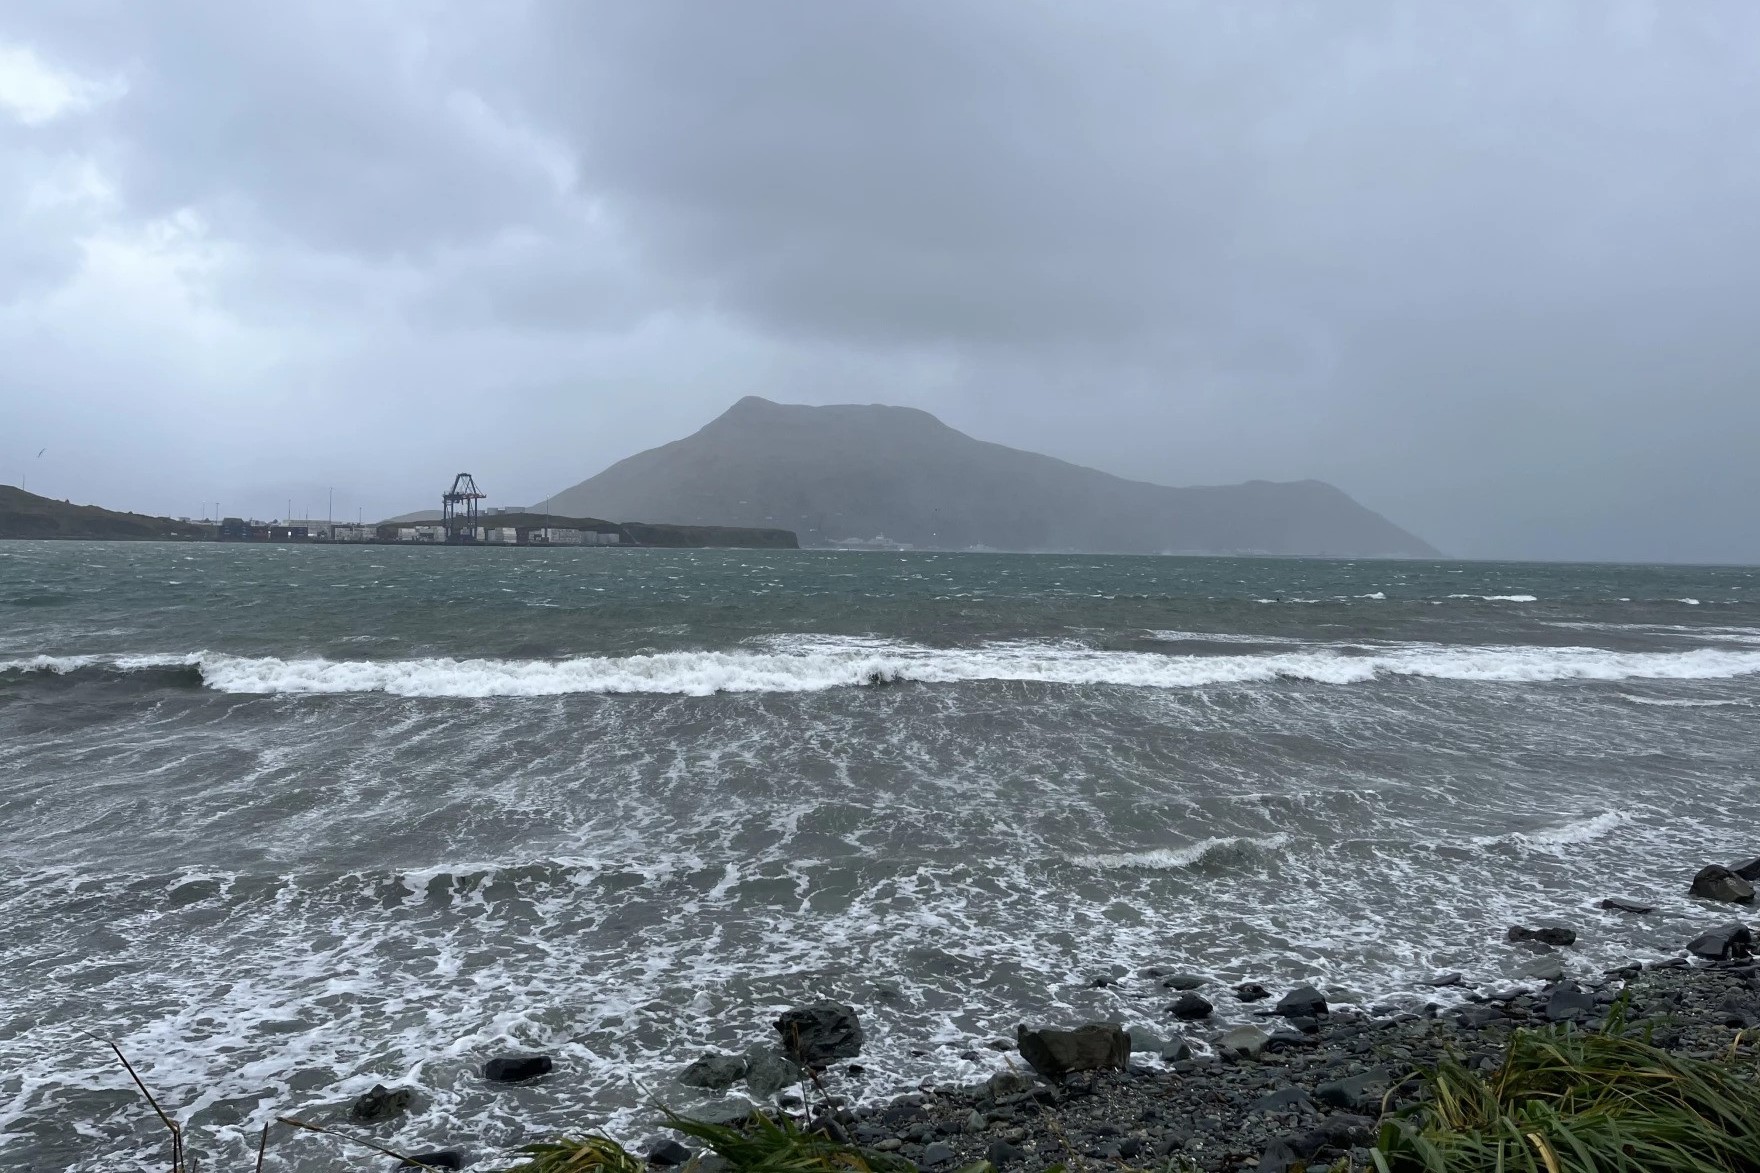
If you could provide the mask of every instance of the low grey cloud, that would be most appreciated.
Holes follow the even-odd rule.
[[[1323,477],[1454,553],[1486,556],[1756,560],[1760,351],[1749,321],[1757,284],[1760,90],[1750,79],[1760,13],[1741,3],[1119,3],[571,4],[67,4],[0,15],[0,391],[17,426],[0,459],[23,470],[46,443],[36,483],[56,495],[183,514],[216,497],[262,515],[313,508],[328,490],[368,515],[424,506],[454,470],[469,468],[505,503],[531,501],[632,451],[693,429],[739,396],[920,405],[972,433],[1167,484]]]

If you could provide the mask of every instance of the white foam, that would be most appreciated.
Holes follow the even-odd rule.
[[[371,693],[440,698],[525,697],[589,694],[711,695],[717,693],[790,693],[898,683],[941,684],[988,681],[1173,689],[1292,680],[1345,686],[1392,675],[1473,682],[1540,683],[1572,680],[1721,680],[1760,673],[1760,649],[1705,648],[1664,652],[1626,652],[1586,647],[1393,645],[1366,654],[1339,645],[1298,651],[1206,656],[1097,650],[1067,643],[1000,643],[971,648],[935,648],[870,640],[793,637],[794,650],[691,651],[615,657],[579,657],[559,661],[437,658],[344,661],[235,656],[208,652],[177,655],[44,657],[0,662],[0,667],[67,671],[104,664],[120,670],[197,665],[207,688],[233,694],[338,694]]]
[[[1525,594],[1476,595],[1472,594],[1449,594],[1449,599],[1476,599],[1484,601],[1495,601],[1528,603],[1537,601],[1537,596]]]
[[[1503,844],[1512,844],[1548,848],[1586,843],[1603,837],[1630,820],[1630,816],[1620,811],[1607,811],[1549,827],[1476,838],[1472,841],[1475,846],[1485,847]]]
[[[1261,837],[1240,836],[1207,838],[1184,847],[1156,849],[1140,852],[1082,856],[1072,861],[1077,865],[1102,870],[1145,870],[1160,871],[1188,868],[1227,853],[1239,851],[1278,851],[1290,844],[1290,836],[1284,832]]]
[[[1737,700],[1722,699],[1654,698],[1627,695],[1623,698],[1632,703],[1645,706],[1695,708],[1743,707],[1745,703]]]
[[[1216,633],[1163,629],[1157,629],[1147,632],[1148,636],[1157,641],[1176,642],[1232,643],[1262,645],[1301,645],[1310,641],[1292,637],[1230,633]]]

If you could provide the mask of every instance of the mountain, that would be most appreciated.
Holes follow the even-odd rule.
[[[691,436],[629,457],[551,498],[550,508],[562,514],[661,519],[680,524],[784,527],[809,547],[881,538],[918,547],[1135,553],[1189,552],[1431,557],[1437,550],[1324,482],[1248,482],[1240,485],[1178,488],[1140,482],[967,436],[921,410],[880,405],[788,406],[749,396]]]
[[[161,517],[114,511],[95,506],[76,505],[32,494],[15,486],[0,485],[0,539],[38,538],[109,539],[195,539],[205,532],[198,526]]]

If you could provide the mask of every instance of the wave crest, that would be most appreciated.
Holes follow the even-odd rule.
[[[38,657],[0,662],[0,675],[89,673],[127,675],[155,669],[193,670],[207,689],[234,694],[383,694],[439,698],[529,697],[586,694],[708,695],[727,692],[783,693],[902,684],[945,684],[984,681],[1170,689],[1291,681],[1345,685],[1398,676],[1469,682],[1512,683],[1588,681],[1725,679],[1760,673],[1760,649],[1705,648],[1670,652],[1625,652],[1583,647],[1399,645],[1368,650],[1343,646],[1242,654],[1186,655],[1100,650],[1066,644],[1016,643],[967,648],[938,648],[864,640],[797,640],[786,649],[680,652],[555,660],[456,659],[350,660],[237,656],[206,652],[181,655]]]
[[[1141,852],[1089,855],[1072,860],[1076,865],[1099,870],[1135,870],[1162,871],[1227,866],[1257,859],[1287,847],[1291,840],[1288,834],[1276,833],[1261,837],[1242,836],[1212,837],[1184,847],[1156,849]]]

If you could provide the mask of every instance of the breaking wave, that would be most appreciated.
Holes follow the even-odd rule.
[[[1472,841],[1475,846],[1486,847],[1501,845],[1513,845],[1546,848],[1573,845],[1592,841],[1601,838],[1630,820],[1630,815],[1620,811],[1609,811],[1577,819],[1558,825],[1477,838]]]
[[[1684,680],[1726,679],[1760,673],[1760,649],[1705,648],[1664,652],[1627,652],[1586,647],[1397,645],[1366,651],[1360,647],[1319,646],[1299,651],[1209,655],[1182,655],[1100,650],[1065,644],[1006,643],[970,648],[934,648],[879,640],[802,640],[789,650],[696,651],[549,660],[423,658],[399,660],[245,657],[209,652],[174,655],[38,657],[0,661],[0,679],[21,674],[122,676],[170,669],[180,681],[193,671],[210,690],[238,694],[374,694],[442,698],[533,697],[578,694],[638,694],[704,696],[719,693],[787,693],[911,683],[928,685],[986,681],[1170,689],[1283,681],[1346,685],[1393,676],[1473,682],[1541,683],[1561,681]]]
[[[1232,864],[1280,851],[1290,843],[1290,836],[1283,832],[1261,837],[1238,836],[1208,838],[1185,847],[1157,849],[1139,852],[1082,856],[1074,860],[1077,865],[1100,870],[1132,870],[1163,871]]]

